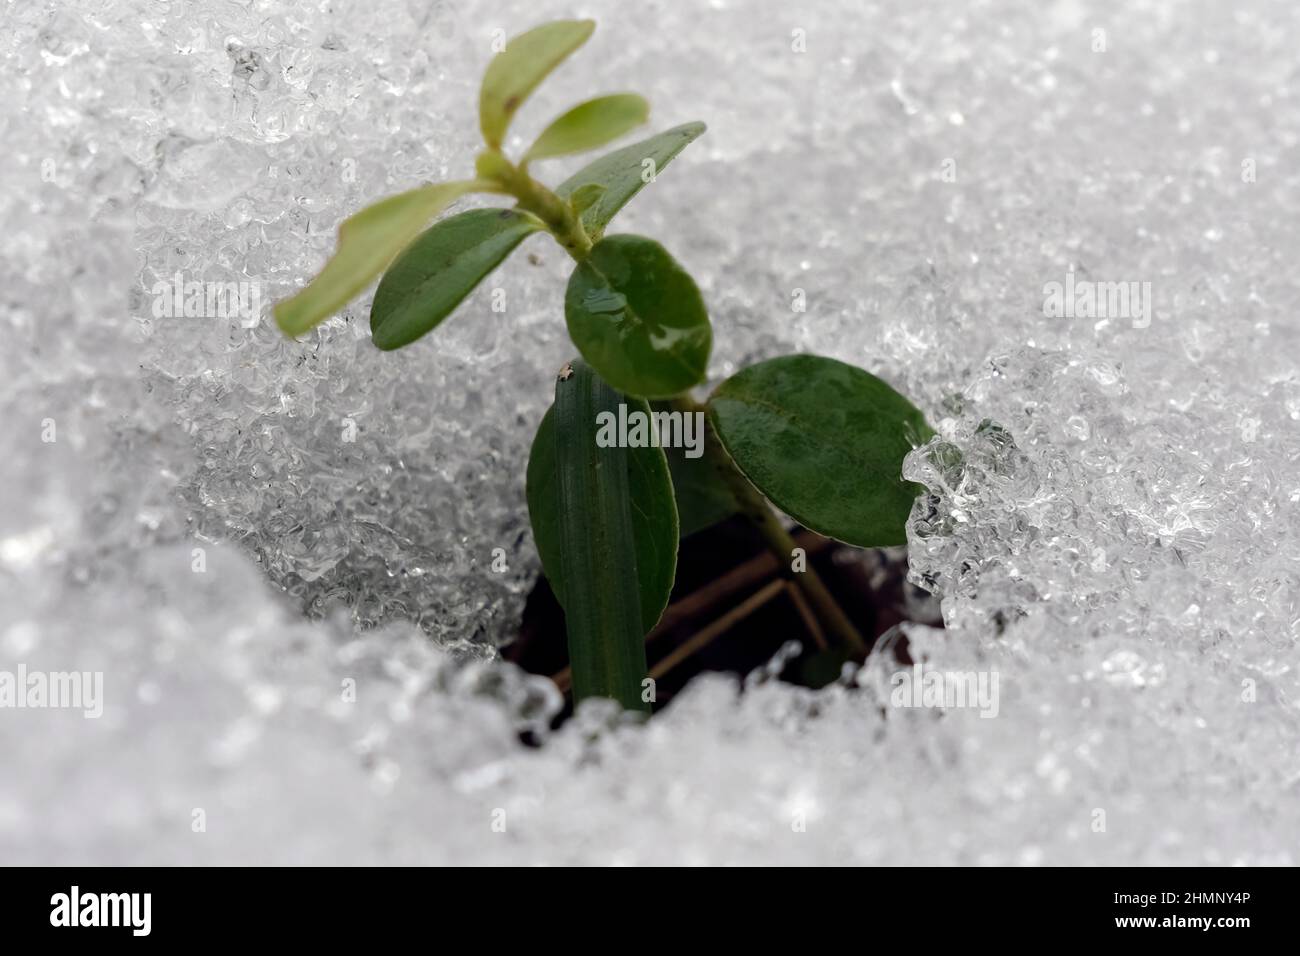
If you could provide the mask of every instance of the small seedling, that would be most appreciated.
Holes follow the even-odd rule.
[[[384,199],[342,222],[335,254],[309,286],[274,309],[279,327],[297,337],[338,311],[382,273],[369,315],[372,340],[382,350],[404,347],[437,327],[522,240],[536,231],[550,234],[576,262],[563,300],[569,335],[583,359],[568,363],[556,378],[554,402],[537,429],[527,470],[527,505],[542,565],[565,612],[575,702],[591,697],[613,698],[629,710],[647,710],[645,636],[660,619],[674,582],[679,538],[737,512],[751,520],[784,567],[792,567],[797,548],[767,501],[812,530],[862,548],[903,544],[910,506],[920,489],[900,477],[903,456],[933,434],[920,412],[882,380],[840,361],[802,354],[760,362],[725,380],[702,405],[688,393],[705,379],[713,332],[700,290],[686,270],[657,242],[640,236],[604,234],[617,212],[706,129],[701,122],[683,124],[597,159],[552,190],[531,176],[535,162],[601,147],[646,121],[649,104],[634,93],[591,98],[556,118],[516,162],[502,148],[511,119],[538,84],[592,35],[593,21],[548,22],[514,38],[489,64],[479,96],[480,124],[486,147],[476,159],[474,179],[424,186]],[[823,625],[851,654],[865,651],[864,641],[811,568],[795,568],[794,579]],[[475,192],[514,197],[513,207],[469,210],[425,226],[456,198]],[[693,422],[702,424],[693,449],[680,447]]]

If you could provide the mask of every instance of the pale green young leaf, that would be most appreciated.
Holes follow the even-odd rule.
[[[548,22],[511,39],[504,50],[496,55],[487,68],[480,91],[480,125],[484,139],[489,147],[500,148],[510,123],[520,106],[544,78],[589,38],[595,27],[593,20]]]
[[[496,150],[484,150],[476,157],[475,166],[475,173],[478,178],[489,181],[501,182],[508,179],[512,168],[508,159],[500,152]]]
[[[592,183],[579,188],[569,197],[569,201],[574,211],[580,215],[601,197],[606,189],[603,185]]]
[[[345,220],[339,227],[336,251],[320,272],[303,290],[274,306],[275,321],[283,332],[291,336],[301,335],[334,314],[365,289],[421,230],[436,215],[457,198],[474,191],[491,191],[494,187],[487,183],[474,180],[430,185],[391,196],[362,210]]]
[[[641,96],[634,94],[613,94],[589,100],[571,109],[552,122],[540,135],[522,159],[524,163],[541,159],[568,155],[594,149],[622,136],[648,119],[649,103]]]

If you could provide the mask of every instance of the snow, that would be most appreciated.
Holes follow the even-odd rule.
[[[1293,41],[1300,11],[1282,0],[1018,4],[1012,0],[681,4],[94,0],[73,4],[34,0],[0,13],[3,175],[0,520],[0,668],[103,673],[103,716],[72,709],[0,708],[0,858],[13,863],[1300,863],[1300,520],[1300,341]],[[947,631],[912,628],[911,649],[933,668],[998,675],[999,712],[895,708],[885,658],[819,693],[766,680],[701,679],[648,727],[626,726],[594,706],[534,750],[517,742],[520,728],[541,732],[560,700],[549,683],[494,660],[494,646],[512,635],[537,569],[523,501],[523,464],[555,371],[570,355],[560,314],[566,257],[534,237],[437,334],[394,354],[369,345],[366,298],[297,344],[265,320],[166,315],[160,282],[254,283],[263,309],[307,280],[331,249],[337,221],[367,201],[424,181],[467,175],[476,149],[475,89],[496,35],[573,14],[599,20],[594,39],[526,105],[511,138],[516,151],[558,110],[593,93],[636,89],[651,99],[653,129],[700,118],[711,126],[615,223],[661,240],[697,277],[716,323],[713,381],[754,360],[799,348],[859,363],[918,399],[942,437],[909,458],[908,472],[933,490],[914,511],[910,550],[913,578],[942,593]],[[1046,315],[1049,284],[1149,282],[1150,315]],[[557,183],[574,163],[538,164]]]

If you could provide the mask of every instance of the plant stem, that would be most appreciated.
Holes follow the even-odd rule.
[[[577,261],[585,260],[592,247],[592,242],[585,230],[579,217],[568,203],[544,185],[533,179],[524,168],[506,163],[496,174],[498,180],[508,193],[518,200],[519,207],[535,215],[544,222],[558,243]]]
[[[787,580],[785,584],[791,600],[818,648],[824,651],[829,649],[823,633],[822,628],[802,591],[796,584]]]
[[[524,166],[515,166],[495,153],[493,176],[507,192],[518,200],[519,207],[535,215],[544,222],[557,241],[575,261],[582,262],[591,251],[592,242],[571,206],[548,188],[531,177]],[[781,566],[790,561],[796,545],[759,492],[738,470],[710,427],[706,426],[706,452],[731,491],[741,511],[755,526]],[[813,569],[809,566],[793,578],[827,628],[857,653],[865,654],[868,648],[865,641]],[[706,412],[705,408],[684,394],[672,400],[673,408],[689,413]]]
[[[671,400],[674,409],[687,413],[704,413],[706,425],[705,453],[731,492],[742,514],[752,522],[782,567],[791,560],[796,545],[763,497],[735,465],[708,423],[706,408],[684,394]],[[805,570],[794,575],[794,580],[829,630],[857,653],[866,654],[866,642],[810,565]]]
[[[775,579],[759,591],[698,632],[659,661],[649,672],[649,677],[656,680],[702,649],[737,623],[755,612],[781,593],[786,583]]]

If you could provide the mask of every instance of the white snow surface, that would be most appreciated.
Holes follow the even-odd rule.
[[[102,672],[103,716],[67,709],[0,708],[0,861],[8,863],[615,863],[1300,864],[1300,324],[1297,6],[1292,0],[669,2],[349,0],[23,0],[0,10],[0,122],[6,154],[0,185],[0,437],[0,670]],[[700,679],[649,726],[621,726],[597,706],[529,750],[517,731],[543,728],[560,703],[552,684],[496,660],[538,571],[522,493],[527,448],[569,346],[561,315],[566,259],[544,236],[531,239],[437,333],[396,354],[376,351],[366,334],[369,294],[297,344],[267,320],[158,316],[157,282],[260,282],[262,310],[315,274],[344,215],[387,193],[469,173],[477,147],[476,89],[494,40],[554,17],[596,17],[595,37],[528,102],[510,137],[516,150],[569,103],[601,92],[634,89],[651,98],[653,130],[700,118],[710,129],[627,208],[613,228],[659,238],[698,278],[716,326],[713,382],[754,360],[803,349],[858,363],[914,397],[942,435],[906,466],[934,492],[913,511],[911,573],[942,595],[947,630],[911,629],[912,648],[933,668],[998,674],[999,712],[893,708],[886,660],[818,693],[766,680]],[[1045,285],[1074,280],[1149,282],[1154,309],[1143,319],[1046,316]],[[537,165],[555,183],[584,159]]]

